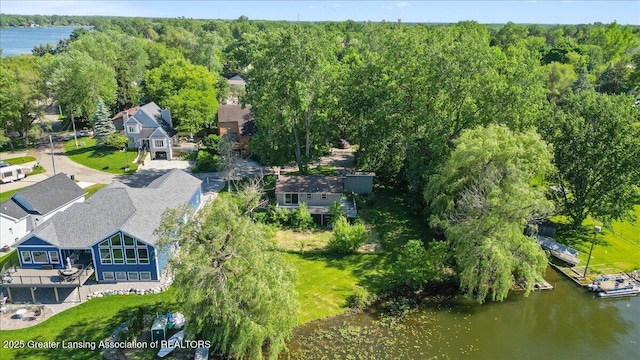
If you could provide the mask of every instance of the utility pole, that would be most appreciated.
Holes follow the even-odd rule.
[[[54,158],[54,149],[52,140],[52,136],[50,134],[49,137],[50,143],[51,155],[52,159],[53,171],[54,175],[56,175],[55,163]]]
[[[584,271],[583,278],[586,278],[586,276],[590,261],[592,253],[594,247],[597,234],[601,231],[601,227],[599,226],[594,226],[594,237],[591,246],[588,259],[587,258],[587,263]]]

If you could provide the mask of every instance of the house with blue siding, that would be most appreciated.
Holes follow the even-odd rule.
[[[143,188],[135,188],[116,181],[100,190],[85,202],[76,204],[49,219],[14,246],[18,249],[19,259],[22,268],[42,269],[46,268],[63,269],[71,262],[75,266],[91,267],[95,270],[96,280],[100,282],[145,281],[158,281],[169,260],[170,254],[166,251],[161,251],[157,246],[158,237],[153,232],[160,225],[163,212],[168,208],[177,208],[185,204],[196,212],[202,205],[201,180],[176,168],[159,177]]]

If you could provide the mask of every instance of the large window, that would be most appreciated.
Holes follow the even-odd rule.
[[[118,281],[126,281],[127,279],[126,272],[115,272],[115,279]]]
[[[43,251],[33,251],[32,253],[33,263],[36,263],[45,264],[49,263],[48,259],[47,252]]]
[[[111,246],[116,247],[117,247],[121,246],[122,240],[119,233],[111,237]]]
[[[136,249],[132,248],[127,248],[126,251],[126,263],[129,264],[135,264],[137,263],[136,254]]]
[[[22,251],[21,254],[22,258],[22,262],[25,263],[32,263],[31,252],[27,251]]]
[[[112,250],[113,254],[113,263],[116,264],[124,264],[124,254],[122,249],[120,248],[115,248]]]
[[[296,193],[289,193],[285,194],[285,204],[298,204],[298,194]]]
[[[164,143],[164,139],[154,139],[153,141],[154,147],[158,148],[165,147]]]
[[[100,256],[101,264],[112,264],[112,260],[111,253],[110,249],[106,248],[101,248],[100,251]]]
[[[127,132],[130,133],[138,133],[137,128],[137,126],[133,125],[127,125]]]
[[[149,264],[149,259],[148,250],[145,246],[145,248],[138,248],[138,262],[141,264]]]
[[[57,251],[49,251],[49,256],[51,264],[52,263],[59,263],[59,256]]]

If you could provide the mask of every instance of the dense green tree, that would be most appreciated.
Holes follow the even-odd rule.
[[[119,149],[126,147],[129,140],[125,135],[120,132],[113,132],[106,137],[105,144],[108,146]]]
[[[394,264],[394,275],[399,283],[413,289],[418,289],[431,282],[435,282],[444,278],[446,260],[447,254],[446,250],[447,242],[433,242],[427,250],[419,240],[410,240],[400,248],[397,259]]]
[[[56,57],[51,66],[50,73],[50,86],[54,99],[62,108],[64,114],[71,118],[72,122],[78,117],[89,119],[97,110],[99,99],[103,100],[108,107],[115,102],[117,84],[115,79],[116,75],[113,69],[99,61],[93,59],[86,53],[75,50],[70,50],[61,55]]]
[[[23,146],[29,146],[29,134],[39,130],[38,121],[42,116],[46,101],[44,77],[40,64],[45,61],[31,56],[22,56],[3,58],[0,62],[0,125],[8,135],[12,131],[18,132],[23,141]]]
[[[328,244],[329,250],[339,253],[353,253],[368,240],[369,234],[366,229],[366,228],[362,222],[356,222],[352,226],[342,214],[335,219],[332,220],[332,236]]]
[[[573,66],[569,64],[564,64],[556,62],[553,62],[545,66],[545,67],[548,72],[548,76],[546,81],[547,91],[548,91],[547,96],[550,101],[553,102],[557,101],[563,94],[566,90],[570,88],[577,79]]]
[[[174,120],[174,126],[180,131],[194,133],[212,125],[215,117],[218,106],[215,89],[218,79],[203,66],[195,65],[183,59],[177,59],[166,62],[159,67],[147,72],[144,86],[146,101],[154,101],[162,107],[170,109]]]
[[[564,213],[572,220],[572,226],[578,228],[589,215],[605,223],[609,223],[613,220],[627,218],[633,206],[640,177],[640,168],[637,163],[640,156],[640,128],[634,123],[638,117],[637,108],[632,107],[633,97],[599,94],[593,91],[585,91],[567,95],[552,117],[539,128],[546,140],[553,144],[555,165],[558,171],[555,181],[559,189],[555,193]]]
[[[531,186],[531,180],[551,170],[551,151],[535,131],[513,132],[503,126],[491,125],[464,131],[458,140],[454,140],[455,148],[438,173],[430,178],[424,194],[426,202],[431,206],[430,224],[444,229],[446,238],[452,247],[461,288],[470,297],[481,303],[489,297],[493,300],[503,300],[515,283],[524,286],[528,292],[532,291],[534,284],[542,278],[547,262],[546,256],[534,238],[523,235],[525,225],[548,215],[553,206],[545,197],[544,188]]]
[[[599,77],[598,80],[597,90],[602,93],[611,94],[626,94],[629,90],[629,80],[632,70],[625,62],[620,61],[613,65],[608,67]]]
[[[249,147],[267,164],[281,166],[295,159],[299,171],[303,174],[307,172],[309,162],[317,155],[319,146],[324,146],[328,140],[325,133],[326,107],[325,98],[332,75],[332,64],[335,60],[335,52],[337,42],[314,29],[303,27],[293,27],[288,29],[266,33],[260,40],[260,50],[251,54],[252,69],[247,76],[247,102],[252,104],[252,111],[256,119],[257,132]]]
[[[286,343],[296,322],[298,307],[294,285],[294,273],[292,268],[284,262],[280,254],[269,250],[272,245],[265,226],[254,222],[247,214],[255,207],[257,198],[250,193],[243,191],[237,200],[231,196],[220,196],[213,202],[208,203],[184,224],[182,210],[168,210],[164,215],[164,221],[156,232],[160,235],[162,244],[169,246],[177,242],[181,250],[171,259],[177,301],[188,318],[184,328],[189,338],[211,340],[213,351],[226,357],[259,359],[265,356],[275,359],[280,352],[286,349]]]
[[[94,137],[96,141],[96,146],[103,146],[107,145],[107,138],[116,131],[113,123],[110,118],[109,113],[102,99],[99,99],[97,109],[95,114],[93,118],[92,125],[94,132]]]

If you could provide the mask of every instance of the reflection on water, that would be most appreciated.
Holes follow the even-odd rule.
[[[556,286],[555,290],[532,293],[527,299],[519,294],[511,295],[505,302],[480,305],[461,299],[428,305],[407,313],[403,318],[365,314],[339,317],[303,326],[297,330],[290,344],[291,353],[285,357],[305,359],[338,358],[383,359],[429,359],[433,358],[470,359],[640,359],[640,297],[612,299],[600,299],[594,294],[572,284],[550,268],[547,272],[547,280]]]

